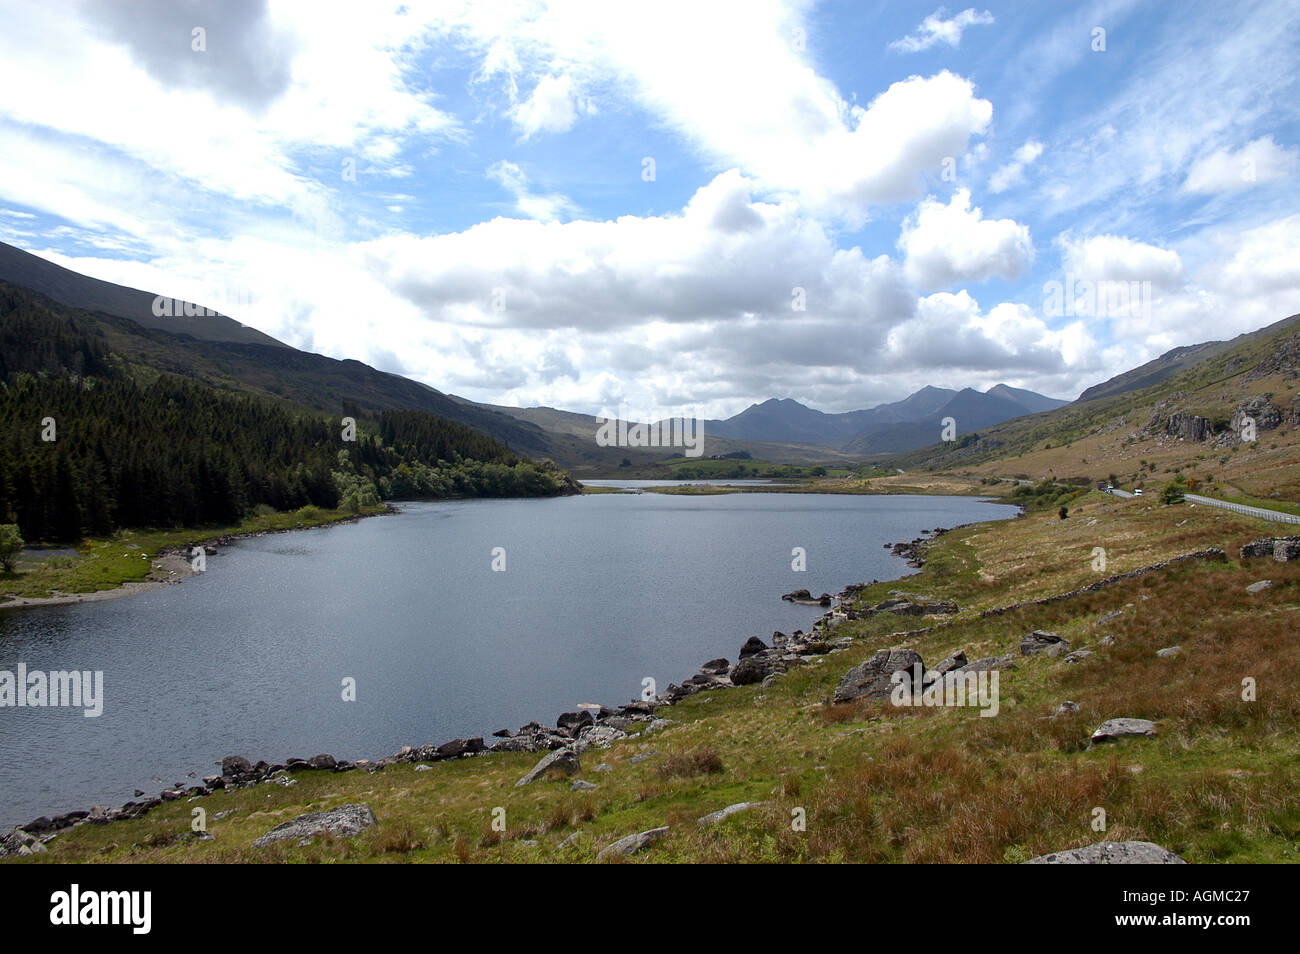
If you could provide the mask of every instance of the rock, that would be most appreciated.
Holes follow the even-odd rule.
[[[719,675],[724,674],[729,670],[730,666],[727,659],[719,657],[705,663],[700,669],[701,673],[712,675]]]
[[[597,861],[612,857],[625,857],[635,853],[647,847],[660,838],[670,830],[665,826],[644,831],[638,834],[627,835],[604,848],[596,856]]]
[[[466,755],[485,751],[486,747],[481,737],[465,739],[455,739],[436,747],[437,756],[443,759],[450,759],[459,758]]]
[[[1300,559],[1300,539],[1292,538],[1276,538],[1274,542],[1274,546],[1272,556],[1276,562],[1288,562]]]
[[[593,771],[598,772],[608,772],[612,771],[612,767],[607,763],[603,763],[603,762],[594,767]]]
[[[645,730],[645,733],[649,733],[662,730],[667,728],[675,723],[670,720],[659,718],[655,718]]]
[[[1098,641],[1098,645],[1105,647],[1111,647],[1117,644],[1118,640],[1113,634],[1107,634]]]
[[[331,770],[335,769],[337,765],[337,761],[333,756],[326,754],[312,756],[308,761],[311,766],[316,769],[327,770]]]
[[[570,786],[570,791],[588,791],[597,789],[598,786],[594,784],[581,779],[574,779]]]
[[[741,686],[760,682],[778,668],[778,664],[773,660],[765,656],[750,656],[741,659],[731,671],[730,680],[733,685]]]
[[[552,772],[557,772],[567,776],[573,775],[580,771],[581,767],[577,754],[568,748],[562,748],[551,752],[540,760],[526,775],[516,782],[516,787],[522,787]]]
[[[659,754],[658,750],[651,750],[634,756],[633,756],[628,760],[629,764],[638,764],[651,758]]]
[[[1247,593],[1254,595],[1274,586],[1272,580],[1261,580],[1249,585],[1245,588]]]
[[[1148,720],[1132,718],[1119,718],[1106,721],[1093,732],[1091,739],[1093,745],[1121,738],[1137,736],[1155,736],[1157,732],[1155,723]]]
[[[226,756],[221,761],[221,772],[223,776],[236,778],[251,774],[253,770],[252,764],[245,758],[238,756]]]
[[[984,657],[962,667],[955,671],[964,673],[997,670],[1013,670],[1017,668],[1015,661],[1018,657],[1014,653],[998,657]]]
[[[743,660],[749,657],[761,654],[769,648],[758,636],[751,636],[742,646],[739,652],[739,659]]]
[[[617,728],[607,725],[595,725],[582,734],[578,741],[578,746],[584,750],[591,747],[608,748],[613,742],[618,741],[627,737],[627,733]]]
[[[1059,656],[1069,651],[1070,643],[1056,633],[1042,630],[1035,630],[1021,640],[1020,651],[1023,656],[1031,656],[1046,653],[1050,656]]]
[[[1241,559],[1269,557],[1273,556],[1274,546],[1274,542],[1273,538],[1265,538],[1252,541],[1248,543],[1240,548],[1240,555]]]
[[[432,771],[433,767],[426,763],[420,763],[415,766],[415,771],[419,772]]]
[[[915,651],[908,649],[881,650],[864,663],[849,670],[836,688],[833,699],[837,703],[849,702],[860,698],[875,699],[888,698],[894,688],[891,678],[894,672],[906,671],[910,674],[915,666],[923,666],[922,658]]]
[[[1169,658],[1178,655],[1181,651],[1181,645],[1175,645],[1157,650],[1156,655],[1161,658]]]
[[[1024,864],[1186,864],[1181,857],[1153,843],[1141,841],[1103,842],[1080,848],[1040,856],[1029,860]]]
[[[1105,624],[1123,616],[1123,610],[1114,610],[1104,614],[1097,620],[1097,625],[1105,625]]]
[[[1179,439],[1197,442],[1201,442],[1207,439],[1212,433],[1211,423],[1207,418],[1185,413],[1177,413],[1168,418],[1166,426],[1166,433]]]
[[[1271,430],[1279,426],[1283,419],[1283,410],[1271,403],[1271,392],[1262,395],[1252,396],[1240,405],[1231,419],[1230,428],[1234,434],[1241,434],[1247,418],[1253,419],[1257,431]]]
[[[508,729],[500,729],[492,733],[492,737],[503,738],[512,738],[515,733]]]
[[[1081,649],[1068,653],[1064,658],[1064,662],[1068,664],[1075,664],[1083,661],[1094,654],[1090,649]]]
[[[928,670],[926,671],[935,677],[935,679],[939,679],[948,672],[957,670],[968,665],[968,660],[963,650],[959,650]]]
[[[806,589],[799,589],[783,595],[780,599],[790,601],[812,601],[811,593]]]
[[[332,834],[339,837],[352,837],[379,823],[370,808],[363,804],[349,804],[324,812],[308,813],[275,827],[252,843],[255,848],[290,840],[297,840],[300,844],[322,834]]]
[[[27,856],[47,852],[46,848],[39,838],[21,828],[14,828],[9,834],[0,837],[0,857],[9,856]]]
[[[594,724],[594,719],[590,712],[586,710],[578,712],[564,712],[558,718],[556,723],[557,728],[567,731],[576,738],[580,729]]]
[[[1054,715],[1059,716],[1069,715],[1080,711],[1079,705],[1075,702],[1068,700],[1061,703]]]
[[[697,819],[697,825],[704,826],[709,826],[719,823],[732,815],[762,806],[764,802],[742,802],[729,805],[722,809],[707,814]]]

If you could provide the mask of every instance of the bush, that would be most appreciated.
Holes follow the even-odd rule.
[[[0,567],[6,572],[12,572],[13,564],[15,558],[25,545],[17,524],[1,524],[0,529]]]

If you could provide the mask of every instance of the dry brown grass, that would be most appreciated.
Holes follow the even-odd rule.
[[[720,755],[713,747],[701,747],[671,754],[658,768],[659,773],[663,778],[684,777],[692,777],[702,775],[721,774],[725,769]]]

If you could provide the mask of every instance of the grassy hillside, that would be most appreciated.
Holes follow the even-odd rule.
[[[877,616],[845,623],[835,634],[853,636],[852,646],[779,678],[774,684],[704,692],[655,713],[672,724],[653,732],[640,722],[629,739],[583,753],[580,778],[597,787],[575,792],[567,779],[514,786],[538,755],[495,754],[427,766],[392,765],[378,773],[302,771],[290,787],[273,784],[164,804],[140,820],[74,828],[49,841],[48,852],[21,862],[444,862],[587,861],[620,836],[667,825],[668,834],[632,861],[1017,862],[1039,854],[1104,840],[1153,840],[1193,862],[1297,861],[1300,704],[1300,647],[1293,638],[1300,599],[1300,565],[1236,561],[1237,546],[1267,531],[1255,521],[1220,512],[1089,494],[1061,521],[1051,512],[953,531],[935,542],[923,573],[907,578],[906,589],[959,603],[956,621]],[[1042,627],[1095,652],[1078,665],[1043,656],[1019,659],[1001,674],[999,715],[985,719],[973,708],[895,708],[887,704],[827,704],[842,674],[881,647],[913,647],[930,665],[959,648],[971,659],[1015,652],[1021,636]],[[354,839],[319,838],[309,846],[250,847],[255,838],[296,815],[356,802],[371,806],[380,825]],[[1092,565],[1098,545],[1108,550],[1107,574],[1117,574],[1211,545],[1226,549],[1229,561],[1188,563],[1069,599],[983,618],[979,611],[1074,590],[1101,577]],[[1155,720],[1159,735],[1089,748],[1089,735],[1102,720],[1123,716]],[[707,813],[744,800],[765,803],[714,826],[696,824]],[[194,806],[206,808],[212,841],[195,841],[188,834]],[[860,594],[859,605],[882,599],[894,584],[881,583]],[[1242,680],[1250,676],[1260,688],[1255,702],[1242,701]],[[1244,587],[1263,577],[1274,586],[1253,596]],[[490,827],[495,808],[505,809],[506,832]],[[806,832],[791,829],[796,808],[807,816]],[[1074,715],[1053,716],[1066,699],[1080,706]],[[1092,828],[1098,807],[1106,811],[1106,831]],[[1156,649],[1181,644],[1174,658],[1156,657]],[[293,753],[247,753],[253,759]]]

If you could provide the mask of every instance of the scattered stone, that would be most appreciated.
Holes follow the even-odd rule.
[[[1070,643],[1056,633],[1042,630],[1035,630],[1021,640],[1020,651],[1023,656],[1031,656],[1043,653],[1053,657],[1062,655],[1069,651]]]
[[[1081,649],[1068,653],[1064,658],[1064,662],[1068,664],[1074,664],[1082,662],[1094,653],[1088,649]]]
[[[1261,592],[1273,586],[1272,580],[1261,580],[1246,586],[1246,592],[1253,595]]]
[[[1153,843],[1141,841],[1103,842],[1080,848],[1040,856],[1029,860],[1024,864],[1187,864],[1181,857]]]
[[[432,766],[426,763],[420,763],[415,766],[415,771],[419,772],[423,772],[432,771]]]
[[[924,671],[922,656],[910,649],[891,649],[880,651],[863,663],[849,670],[836,688],[833,699],[835,703],[849,702],[860,698],[875,699],[888,698],[894,688],[892,678],[894,673],[904,671],[911,675],[914,666],[919,666]]]
[[[598,786],[594,784],[581,779],[574,779],[570,786],[570,791],[588,791],[597,789]]]
[[[1118,640],[1113,634],[1107,634],[1098,641],[1099,646],[1111,647],[1117,644]]]
[[[665,826],[622,837],[602,850],[597,854],[596,861],[611,857],[627,857],[647,847],[667,833],[669,828]]]
[[[1155,723],[1148,720],[1132,718],[1109,719],[1096,729],[1092,735],[1091,741],[1094,745],[1121,738],[1137,736],[1155,736],[1157,732]]]
[[[1074,701],[1067,700],[1061,703],[1056,711],[1055,716],[1062,716],[1076,713],[1080,711],[1080,706]]]
[[[638,764],[650,758],[659,754],[658,750],[652,750],[633,756],[628,760],[630,764]]]
[[[544,776],[553,771],[569,776],[578,773],[581,767],[577,754],[567,748],[561,748],[551,752],[540,760],[526,775],[516,782],[516,787],[522,787]]]
[[[612,771],[612,767],[607,763],[602,762],[593,769],[593,771],[598,772],[608,772]]]
[[[724,808],[707,814],[697,820],[697,825],[704,826],[709,826],[719,823],[732,815],[762,806],[764,802],[742,802],[729,805]]]
[[[331,834],[341,837],[352,837],[379,823],[369,807],[363,804],[349,804],[325,812],[309,813],[277,826],[253,842],[253,847],[260,847],[284,841],[297,839],[302,844],[321,834]]]
[[[1170,658],[1178,655],[1181,651],[1181,646],[1179,645],[1163,648],[1156,652],[1157,657],[1164,658]]]

